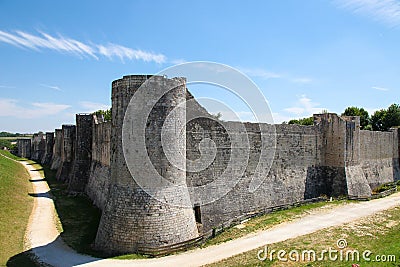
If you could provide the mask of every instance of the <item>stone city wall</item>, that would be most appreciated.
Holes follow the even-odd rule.
[[[110,153],[111,131],[111,122],[103,122],[102,119],[100,121],[97,116],[94,116],[93,122],[92,143],[92,158],[90,166],[90,173],[86,190],[87,195],[91,198],[94,204],[103,210],[108,196],[108,191],[110,180]]]
[[[275,125],[221,121],[212,117],[193,97],[186,89],[185,79],[146,75],[131,75],[112,82],[112,122],[104,122],[101,116],[77,114],[77,125],[64,125],[53,134],[35,134],[32,139],[21,139],[17,141],[18,155],[40,161],[57,171],[57,179],[69,184],[69,191],[84,192],[103,211],[95,243],[96,247],[111,254],[138,252],[192,240],[221,226],[227,226],[238,219],[269,211],[274,207],[296,203],[322,196],[348,196],[369,197],[374,188],[384,183],[400,179],[399,156],[399,129],[393,129],[389,132],[360,131],[360,117],[340,117],[331,113],[314,115],[314,126],[285,125]],[[141,114],[150,104],[153,108],[148,116],[129,116],[127,122],[134,131],[139,124],[144,123],[146,155],[151,159],[151,166],[129,162],[134,174],[129,171],[125,158],[124,152],[134,159],[138,157],[140,148],[130,147],[126,148],[122,142],[122,127],[127,110],[133,114]],[[169,161],[161,144],[161,130],[169,115],[178,124],[194,114],[201,114],[200,118],[191,119],[183,129],[175,129],[178,139],[170,138],[168,142],[174,160],[185,165],[186,171],[178,168]],[[186,207],[171,206],[160,202],[148,194],[137,182],[137,177],[146,181],[157,181],[159,174],[182,190],[177,194],[174,187],[163,187],[152,194],[161,194],[166,201],[184,203]],[[191,102],[185,113],[179,112],[168,114],[186,100]],[[151,103],[152,98],[168,86],[173,88],[156,103]],[[199,159],[210,159],[209,164],[195,171],[192,167],[201,165]],[[138,137],[129,131],[124,138],[131,143]],[[127,107],[133,95],[139,99],[134,107]],[[214,201],[202,202],[205,196],[219,196]],[[145,90],[138,94],[138,90],[143,84]],[[148,172],[153,167],[158,175]],[[174,131],[173,123],[167,125]]]

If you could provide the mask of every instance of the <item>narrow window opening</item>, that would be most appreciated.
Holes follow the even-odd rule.
[[[195,215],[195,219],[196,223],[202,223],[201,218],[201,214],[200,205],[195,205],[194,208]]]

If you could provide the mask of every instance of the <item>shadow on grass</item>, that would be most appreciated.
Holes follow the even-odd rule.
[[[43,165],[43,168],[45,178],[50,188],[50,197],[54,200],[54,204],[61,222],[63,231],[60,235],[67,245],[69,246],[79,253],[82,253],[99,257],[105,257],[105,255],[93,249],[93,246],[100,220],[101,212],[97,207],[93,205],[91,200],[85,194],[75,195],[68,192],[68,185],[56,179],[56,172],[48,167]]]

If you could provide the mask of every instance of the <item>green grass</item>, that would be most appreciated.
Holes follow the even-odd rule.
[[[373,193],[378,193],[395,188],[399,186],[400,184],[400,180],[396,182],[392,182],[384,184],[379,186],[373,190]]]
[[[20,164],[4,157],[0,155],[0,242],[0,266],[30,266],[34,266],[27,256],[26,258],[27,253],[23,253],[23,246],[24,236],[28,221],[33,205],[33,198],[28,195],[32,191],[32,187],[29,181],[30,176],[24,167]],[[18,159],[7,151],[0,151],[1,154],[11,158]],[[26,256],[21,257],[22,254]]]
[[[254,232],[259,231],[265,230],[281,223],[291,221],[295,219],[303,216],[306,214],[321,208],[327,209],[332,208],[340,204],[344,204],[348,200],[336,200],[331,202],[320,202],[302,205],[298,207],[293,208],[274,212],[254,218],[248,221],[243,224],[243,228],[235,227],[231,227],[226,229],[215,237],[211,239],[207,240],[203,246],[215,245],[247,235]]]
[[[0,150],[0,154],[1,154],[7,157],[17,161],[23,161],[27,159],[24,159],[14,155],[15,154],[12,154],[8,151]],[[22,166],[24,170],[26,169]],[[29,176],[28,172],[27,175]]]
[[[141,259],[145,259],[150,258],[150,256],[138,254],[125,254],[127,255],[123,255],[112,257],[112,259],[125,260]]]
[[[284,250],[288,252],[294,249],[298,251],[311,250],[315,250],[319,258],[322,251],[330,248],[338,250],[337,241],[344,238],[347,242],[347,246],[343,251],[346,256],[346,251],[356,250],[360,252],[360,261],[354,260],[347,261],[345,255],[343,261],[330,261],[327,255],[324,261],[308,261],[298,262],[290,261],[286,262],[278,261],[275,254],[274,260],[270,261],[268,258],[264,261],[260,261],[257,257],[258,251],[265,248],[260,248],[238,255],[208,266],[329,266],[348,267],[357,262],[361,266],[400,266],[400,206],[392,209],[382,212],[355,222],[349,223],[339,227],[334,227],[319,231],[315,233],[307,235],[270,245],[269,250]],[[369,250],[373,253],[370,257],[373,261],[376,255],[394,255],[396,258],[396,262],[368,262],[362,258],[362,254],[365,250]]]

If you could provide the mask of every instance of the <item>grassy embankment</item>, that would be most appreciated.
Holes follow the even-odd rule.
[[[25,232],[33,205],[33,197],[29,196],[29,193],[32,192],[32,187],[29,181],[30,176],[24,167],[19,163],[6,158],[0,155],[0,266],[27,266],[31,266],[28,257],[19,257],[11,259],[14,256],[23,253],[24,249],[23,245]],[[18,160],[18,158],[6,151],[0,151],[0,154]]]

